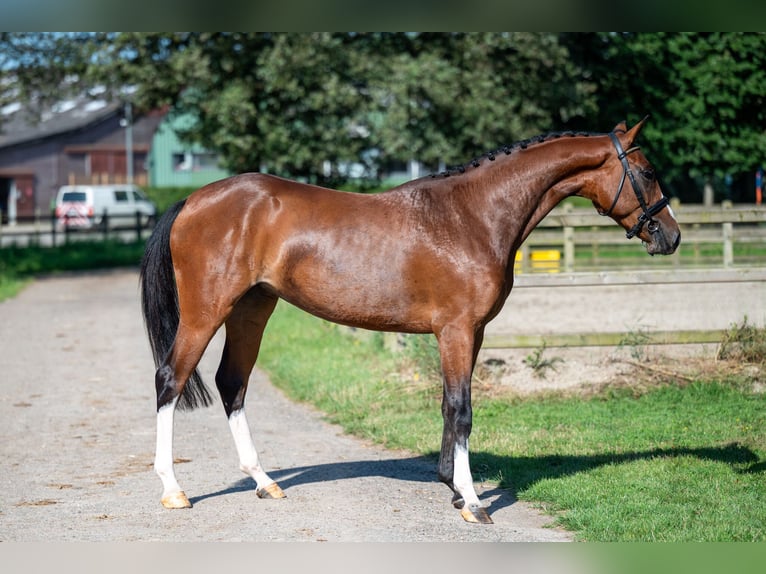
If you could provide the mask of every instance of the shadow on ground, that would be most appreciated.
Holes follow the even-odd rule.
[[[506,457],[480,452],[472,454],[472,466],[489,476],[495,475],[502,469],[505,475],[509,470],[512,484],[501,483],[500,487],[482,492],[480,499],[494,499],[488,509],[490,513],[516,503],[518,492],[527,488],[539,480],[559,478],[594,469],[607,464],[619,464],[654,458],[692,456],[700,459],[721,462],[731,465],[736,472],[751,473],[761,473],[766,471],[766,461],[760,461],[754,451],[735,443],[718,447],[656,449],[633,452],[586,455],[552,455],[540,457]],[[437,453],[429,455],[407,458],[395,458],[372,461],[350,461],[274,470],[269,473],[285,491],[295,486],[323,482],[368,477],[381,477],[413,482],[437,482],[436,469]],[[256,484],[251,478],[245,478],[224,489],[190,499],[193,504],[206,499],[238,492],[256,490]]]

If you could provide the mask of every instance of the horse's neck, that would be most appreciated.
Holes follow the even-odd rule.
[[[516,155],[511,154],[503,164],[497,164],[498,174],[492,178],[497,182],[488,192],[487,197],[496,205],[504,205],[504,210],[499,215],[506,220],[498,228],[501,233],[505,230],[512,242],[511,249],[516,249],[551,210],[563,200],[579,191],[579,177],[583,172],[599,167],[606,157],[606,148],[602,154],[599,150],[603,143],[599,142],[597,137],[592,136],[585,138],[559,139],[532,146]]]
[[[563,189],[553,186],[545,191],[535,208],[526,220],[526,224],[518,240],[519,246],[546,216],[564,199],[572,194]]]

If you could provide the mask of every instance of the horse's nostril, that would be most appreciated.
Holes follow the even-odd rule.
[[[679,231],[676,235],[673,245],[673,251],[675,251],[680,244],[681,239],[681,235]]]

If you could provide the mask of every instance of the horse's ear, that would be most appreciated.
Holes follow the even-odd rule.
[[[647,121],[649,117],[647,114],[644,118],[637,123],[628,131],[625,136],[629,143],[628,145],[632,144],[636,140],[646,121]]]
[[[620,122],[613,128],[613,130],[612,131],[617,134],[623,134],[627,132],[627,128],[626,121],[624,120]]]

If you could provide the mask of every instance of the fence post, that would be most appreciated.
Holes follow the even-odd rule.
[[[723,247],[723,264],[724,268],[729,268],[733,266],[733,222],[724,222],[722,225]],[[730,209],[732,205],[731,201],[724,201],[722,205],[723,210]]]
[[[57,247],[57,234],[56,236],[57,230],[56,228],[57,224],[57,219],[56,215],[55,210],[51,212],[51,239],[52,247]]]
[[[107,241],[109,236],[109,224],[110,226],[109,215],[107,210],[105,207],[103,214],[101,222],[103,231],[103,237],[104,241]]]
[[[723,265],[725,269],[733,266],[733,223],[727,222],[722,224],[723,232]]]
[[[681,264],[681,249],[683,245],[683,240],[676,250],[672,255],[672,260],[674,268],[680,268]],[[670,199],[670,207],[674,213],[678,213],[680,211],[681,203],[679,198],[674,197]]]
[[[43,245],[42,244],[42,237],[43,233],[42,228],[42,212],[39,207],[35,207],[34,214],[34,243],[39,246]],[[28,245],[31,243],[30,239],[28,239]]]
[[[575,247],[574,234],[574,227],[570,226],[564,226],[563,230],[564,242],[564,268],[566,272],[573,272],[574,270]],[[573,209],[572,204],[565,204],[564,209],[564,213],[571,213]]]

